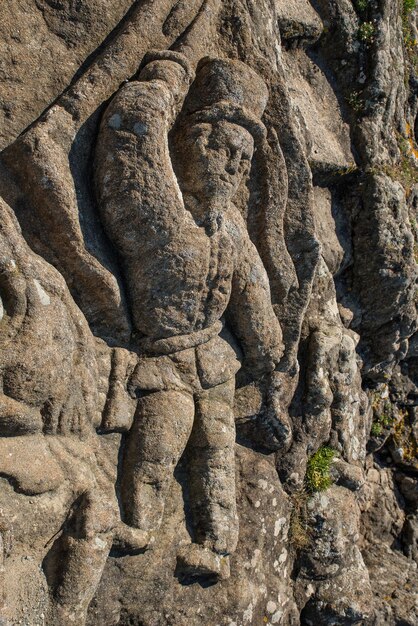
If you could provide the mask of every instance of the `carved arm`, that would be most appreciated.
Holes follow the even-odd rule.
[[[280,325],[272,307],[269,283],[267,275],[257,250],[245,231],[245,226],[241,224],[240,235],[237,247],[238,256],[232,283],[232,292],[227,311],[227,317],[229,324],[240,341],[244,351],[246,368],[257,378],[275,369],[283,353],[282,334]]]
[[[281,328],[272,306],[268,277],[257,250],[249,238],[242,219],[239,215],[236,222],[240,236],[237,243],[238,257],[234,274],[230,301],[227,311],[227,320],[240,342],[244,351],[246,369],[259,384],[262,398],[262,407],[258,416],[255,436],[258,443],[271,450],[288,449],[292,440],[291,425],[286,412],[286,397],[287,387],[284,383],[283,376],[276,368],[284,351]]]
[[[184,213],[184,207],[172,166],[168,146],[168,134],[183,100],[192,77],[186,57],[178,53],[166,51],[153,53],[147,57],[148,62],[139,76],[139,80],[124,85],[110,104],[104,115],[97,143],[95,177],[99,205],[106,230],[124,258],[138,258],[138,245],[142,247],[147,240],[159,245],[164,244],[164,238],[177,229]]]

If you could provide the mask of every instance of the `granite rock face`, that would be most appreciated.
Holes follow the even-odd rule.
[[[417,29],[414,3],[389,0],[153,0],[102,2],[8,0],[1,5],[0,161],[0,624],[106,626],[407,625],[417,624],[418,505],[418,349],[416,299],[418,216]]]

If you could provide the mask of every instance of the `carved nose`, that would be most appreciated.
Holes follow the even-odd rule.
[[[234,175],[237,173],[241,159],[241,153],[237,152],[229,161],[226,167],[225,168],[226,172],[232,175]]]

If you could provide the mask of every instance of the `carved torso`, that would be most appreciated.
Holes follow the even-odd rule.
[[[189,217],[185,219],[185,227],[173,234],[164,246],[160,247],[157,242],[145,240],[138,251],[138,257],[133,270],[138,278],[137,293],[141,306],[137,312],[135,321],[138,330],[145,335],[156,339],[179,334],[185,334],[211,326],[223,315],[229,300],[236,253],[236,245],[228,230],[228,223],[223,220],[219,229],[210,236]]]
[[[56,270],[31,252],[25,243],[9,208],[5,203],[0,202],[1,229],[0,244],[3,254],[0,260],[2,279],[0,289],[4,310],[0,325],[0,392],[11,401],[21,403],[36,415],[42,414],[42,419],[16,428],[18,432],[28,430],[32,432],[43,429],[47,432],[80,432],[85,426],[89,432],[95,418],[97,398],[97,392],[92,382],[97,379],[97,367],[94,341],[80,312],[67,293],[65,283]],[[82,373],[87,384],[75,382]],[[7,410],[1,418],[7,420]],[[0,429],[6,425],[0,419]]]
[[[147,82],[135,82],[125,85],[114,98],[104,114],[96,147],[95,176],[98,204],[106,231],[120,253],[131,302],[134,327],[140,335],[157,340],[177,335],[184,335],[212,326],[232,306],[234,310],[232,322],[233,330],[242,343],[247,357],[265,362],[268,370],[272,360],[277,361],[282,351],[280,327],[272,309],[267,276],[257,251],[251,242],[244,221],[229,199],[212,214],[210,209],[200,205],[189,211],[173,169],[167,136],[175,115],[175,96],[161,79]],[[180,167],[188,155],[181,154]],[[217,170],[216,163],[212,161],[210,166]]]

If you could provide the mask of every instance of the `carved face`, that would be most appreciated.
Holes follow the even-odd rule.
[[[237,191],[243,176],[247,174],[250,168],[254,145],[253,139],[249,132],[241,126],[228,122],[222,122],[196,124],[185,131],[177,142],[176,169],[183,191],[193,194],[199,199],[213,202],[216,198],[223,201],[232,199]]]

